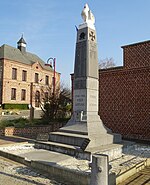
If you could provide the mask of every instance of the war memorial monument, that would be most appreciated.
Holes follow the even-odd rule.
[[[70,120],[65,127],[60,130],[63,130],[72,133],[80,134],[84,134],[88,136],[89,140],[88,148],[115,143],[121,142],[121,135],[112,133],[110,129],[106,128],[103,123],[98,114],[98,99],[99,87],[98,66],[98,62],[97,39],[95,25],[94,26],[95,20],[94,16],[92,13],[87,4],[86,4],[81,14],[84,22],[79,25],[77,33],[76,45],[75,60],[74,70],[73,93],[73,112],[72,116]]]
[[[94,16],[92,13],[87,4],[86,4],[82,12],[83,23],[79,25],[77,32],[76,46],[75,59],[74,71],[73,94],[73,111],[71,119],[69,120],[67,124],[56,132],[51,132],[48,139],[49,143],[46,144],[37,142],[36,145],[37,148],[44,148],[49,150],[58,152],[63,153],[74,156],[84,159],[91,160],[92,154],[99,152],[103,153],[102,149],[106,151],[105,154],[109,155],[109,159],[112,159],[121,156],[122,148],[121,150],[122,145],[118,145],[113,143],[121,143],[121,135],[114,133],[104,125],[98,114],[98,95],[99,91],[98,62],[97,39],[95,25],[94,26],[95,20]]]
[[[99,152],[109,155],[109,159],[113,159],[121,156],[122,152],[122,145],[118,145],[121,141],[121,134],[112,133],[112,131],[104,125],[98,114],[98,101],[99,87],[98,66],[98,62],[97,39],[95,25],[95,18],[87,4],[83,8],[81,15],[83,19],[83,23],[78,26],[77,33],[76,45],[75,58],[74,70],[73,93],[73,111],[71,119],[69,120],[67,124],[56,132],[51,132],[47,138],[48,143],[42,143],[37,141],[35,145],[37,148],[41,148],[62,153],[84,159],[91,160],[92,154]]]

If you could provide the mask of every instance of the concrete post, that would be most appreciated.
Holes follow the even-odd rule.
[[[108,185],[108,156],[103,154],[95,154],[97,155],[93,155],[92,158],[92,163],[91,168],[92,166],[91,173],[91,178],[90,185]]]
[[[32,122],[34,118],[34,107],[31,107],[30,110],[30,122]]]

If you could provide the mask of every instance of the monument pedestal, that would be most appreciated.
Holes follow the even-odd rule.
[[[96,116],[90,116],[90,119],[86,120],[88,121],[84,121],[76,122],[73,117],[72,115],[72,117],[67,124],[67,125],[60,129],[60,132],[78,134],[78,136],[83,135],[90,140],[89,145],[88,143],[87,149],[93,148],[97,147],[111,144],[115,143],[119,143],[122,141],[121,136],[120,134],[112,133],[112,131],[103,125],[102,121],[98,115],[94,115]]]

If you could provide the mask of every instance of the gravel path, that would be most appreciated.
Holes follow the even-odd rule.
[[[56,183],[58,182],[49,179],[45,177],[39,173],[32,169],[23,165],[10,160],[6,159],[2,157],[0,157],[0,185],[61,185],[61,183]]]

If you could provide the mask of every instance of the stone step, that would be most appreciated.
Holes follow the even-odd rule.
[[[80,148],[80,147],[75,146],[71,145],[73,146],[69,145],[55,142],[49,142],[35,141],[35,145],[34,147],[38,149],[41,149],[53,151],[60,153],[61,153],[73,156],[81,159],[90,160],[91,158],[91,154],[90,152],[84,151],[81,149]]]
[[[66,136],[72,136],[77,137],[88,138],[88,135],[80,134],[73,133],[69,132],[64,132],[60,131],[62,132],[58,131],[56,132],[52,132],[49,134],[55,134],[62,135],[62,134]]]
[[[85,131],[79,130],[81,131],[66,129],[68,128],[62,128],[58,131],[61,132],[69,133],[76,134],[87,135],[88,134],[87,131]]]
[[[60,132],[53,132],[51,133],[50,133],[49,137],[49,141],[53,142],[66,144],[68,145],[81,147],[81,146],[85,140],[86,139],[88,139],[88,136],[84,135],[74,134],[75,133]]]

